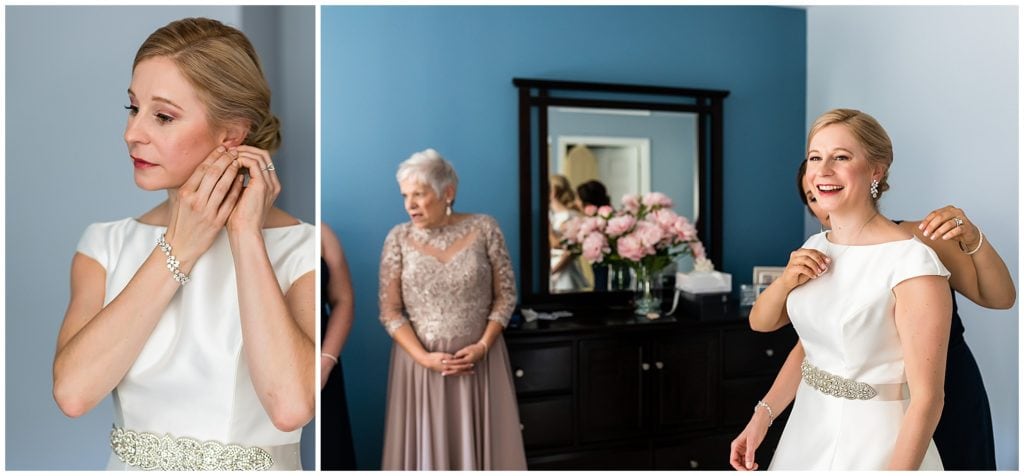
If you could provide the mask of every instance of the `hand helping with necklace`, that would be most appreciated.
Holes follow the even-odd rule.
[[[938,239],[947,240],[956,239],[959,243],[961,250],[974,250],[980,247],[981,237],[980,229],[968,218],[963,210],[952,205],[948,205],[931,212],[922,220],[918,227],[923,232],[924,236],[933,240]]]

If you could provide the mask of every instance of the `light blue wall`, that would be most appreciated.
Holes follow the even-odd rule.
[[[126,97],[135,51],[151,32],[173,20],[190,16],[207,16],[241,28],[255,44],[274,89],[273,107],[283,124],[283,146],[275,156],[283,186],[278,203],[304,221],[314,223],[315,207],[312,190],[315,182],[314,130],[314,7],[67,7],[35,7],[5,6],[6,24],[6,109],[5,126],[6,260],[6,469],[103,469],[107,461],[113,409],[108,399],[75,421],[62,415],[51,397],[51,368],[57,333],[67,304],[70,263],[78,240],[88,223],[138,216],[166,198],[166,192],[145,192],[135,187],[123,137]],[[314,447],[311,433],[303,446],[304,466],[313,467]],[[292,98],[286,106],[280,98]]]
[[[800,9],[769,7],[323,7],[322,12],[322,218],[338,232],[348,255],[356,294],[356,323],[343,355],[359,465],[363,468],[378,468],[380,459],[390,340],[377,321],[377,269],[382,240],[392,225],[406,220],[394,178],[396,166],[412,152],[433,146],[452,161],[461,178],[456,209],[490,214],[500,222],[518,270],[519,253],[517,95],[510,79],[520,77],[665,85],[731,90],[725,102],[724,229],[724,270],[732,272],[737,283],[749,281],[752,265],[784,264],[790,250],[800,242],[803,218],[791,189],[794,172],[803,154],[805,95],[805,12]]]
[[[881,199],[882,214],[895,219],[919,220],[932,210],[953,203],[980,227],[1004,260],[1019,287],[1019,264],[1019,6],[842,7],[816,6],[808,9],[808,62],[807,125],[822,112],[834,107],[850,107],[864,110],[878,119],[893,139],[894,160],[889,179],[891,188]],[[1009,310],[988,310],[959,297],[958,302],[967,341],[982,371],[992,411],[998,470],[1019,469],[1019,303]],[[818,224],[808,221],[808,233],[818,231]]]

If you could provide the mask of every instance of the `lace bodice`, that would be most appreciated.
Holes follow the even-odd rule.
[[[440,229],[420,229],[409,223],[397,225],[387,234],[382,253],[379,280],[380,320],[389,334],[409,322],[420,340],[428,349],[437,350],[435,344],[467,337],[479,338],[490,319],[506,325],[515,306],[516,292],[511,262],[501,230],[494,219],[485,215],[470,215]]]

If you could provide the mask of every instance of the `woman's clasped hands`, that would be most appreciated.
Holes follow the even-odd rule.
[[[486,356],[487,350],[486,346],[482,343],[476,342],[461,349],[454,354],[443,352],[431,352],[426,354],[420,361],[420,365],[431,370],[441,373],[442,376],[448,376],[467,375],[472,374],[476,362],[478,362]]]
[[[244,145],[236,147],[219,146],[212,151],[178,190],[170,195],[170,217],[165,239],[171,244],[178,259],[189,268],[212,244],[221,229],[227,227],[228,233],[260,232],[268,214],[281,189],[268,152],[258,148]],[[243,168],[247,168],[250,178],[248,184],[244,184]]]

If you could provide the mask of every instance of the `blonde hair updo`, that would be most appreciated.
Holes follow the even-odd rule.
[[[889,169],[893,161],[893,148],[891,140],[885,130],[877,120],[868,114],[854,109],[833,109],[819,116],[810,128],[807,139],[807,147],[809,151],[811,139],[825,127],[835,124],[841,124],[845,125],[867,152],[867,158],[871,164],[883,166],[884,171],[878,186],[878,198],[873,199],[876,203],[883,193],[889,189],[888,179]]]
[[[152,33],[139,48],[133,63],[133,71],[139,63],[149,58],[164,57],[171,59],[196,90],[207,108],[210,122],[218,127],[242,120],[250,125],[243,144],[274,152],[279,148],[281,140],[279,119],[270,111],[271,93],[254,47],[242,32],[213,19],[203,18],[186,18],[169,23]]]

